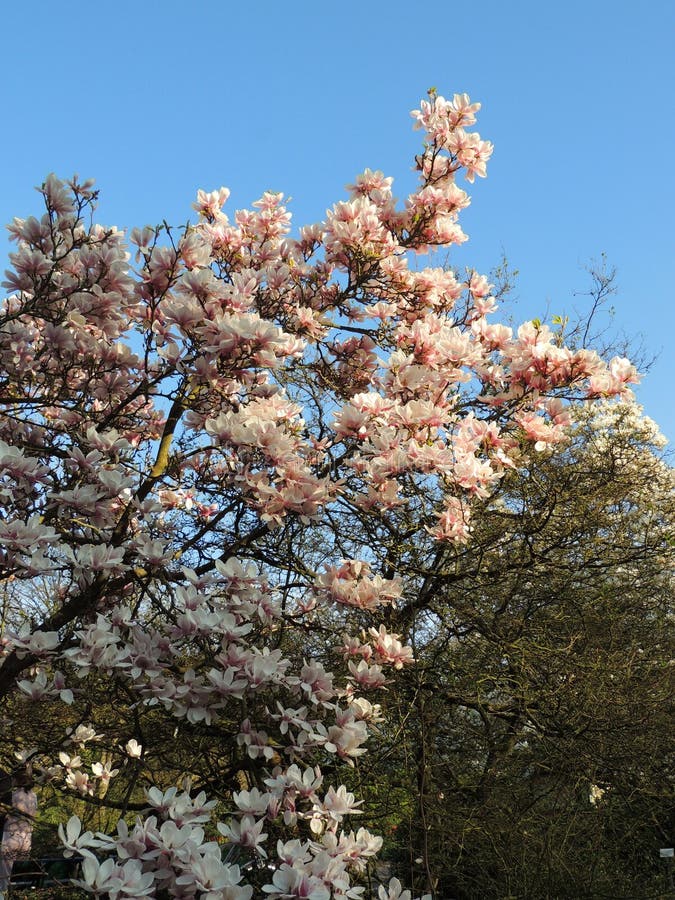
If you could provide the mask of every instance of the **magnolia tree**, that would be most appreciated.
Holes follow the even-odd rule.
[[[395,878],[385,887],[369,880],[381,839],[357,824],[362,805],[348,787],[372,730],[386,713],[386,684],[415,661],[405,633],[392,629],[398,611],[415,602],[431,574],[471,539],[472,511],[492,496],[504,475],[564,441],[568,401],[624,394],[637,375],[628,361],[565,346],[562,334],[534,321],[514,330],[494,320],[496,303],[486,276],[416,265],[416,257],[465,241],[457,216],[470,200],[456,178],[483,176],[493,147],[470,129],[479,106],[460,94],[449,101],[432,93],[412,115],[425,140],[415,162],[420,186],[400,205],[392,194],[392,179],[366,169],[320,223],[300,228],[293,237],[283,195],[270,192],[231,220],[222,210],[229,191],[198,192],[196,225],[134,229],[129,234],[93,223],[96,195],[91,182],[46,180],[40,189],[46,212],[9,225],[16,246],[0,318],[0,570],[4,584],[0,676],[6,728],[20,744],[10,750],[32,760],[38,780],[78,799],[119,810],[116,831],[85,831],[75,815],[60,829],[66,852],[83,854],[83,889],[100,897],[305,898],[410,897]]]

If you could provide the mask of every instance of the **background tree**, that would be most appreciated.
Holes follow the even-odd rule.
[[[475,518],[471,542],[445,557],[413,604],[398,610],[397,628],[411,633],[418,664],[397,686],[387,708],[398,710],[379,750],[368,756],[368,779],[378,785],[390,779],[401,797],[392,853],[408,860],[412,877],[422,884],[431,878],[441,897],[648,897],[666,889],[657,850],[672,843],[672,670],[673,472],[659,455],[664,442],[654,424],[632,403],[575,407],[570,443],[564,451],[542,454],[524,471],[509,473]]]

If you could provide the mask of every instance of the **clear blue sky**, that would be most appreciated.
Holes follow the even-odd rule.
[[[424,3],[416,15],[410,2],[230,2],[218,0],[95,3],[39,1],[3,4],[0,18],[6,71],[1,89],[4,133],[0,148],[0,221],[37,212],[37,197],[31,189],[49,172],[95,178],[102,193],[99,221],[122,227],[188,219],[197,188],[231,187],[230,209],[247,206],[268,188],[291,194],[295,224],[317,221],[344,193],[344,185],[367,166],[393,176],[399,197],[414,185],[410,166],[419,141],[407,114],[433,84],[444,95],[465,91],[483,104],[477,130],[496,145],[487,178],[470,189],[474,201],[462,220],[471,240],[450,261],[488,272],[504,253],[519,273],[514,317],[523,319],[583,309],[584,265],[604,252],[619,272],[614,327],[642,340],[657,359],[637,395],[671,440],[675,440],[674,366],[675,182],[672,169],[675,125],[675,1],[571,0],[486,0],[478,4]],[[9,245],[2,234],[0,248],[4,264]]]

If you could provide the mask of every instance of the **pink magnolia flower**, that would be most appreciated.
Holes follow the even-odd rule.
[[[256,822],[252,815],[244,814],[239,822],[233,818],[228,824],[218,823],[218,830],[228,841],[253,851],[265,859],[267,854],[262,846],[268,835],[262,832],[264,825],[264,818]]]
[[[264,885],[262,890],[270,895],[273,900],[277,898],[303,898],[303,900],[330,900],[331,891],[321,880],[298,867],[283,863],[279,869],[274,872],[271,884]]]
[[[397,669],[401,669],[404,665],[414,663],[412,647],[405,646],[400,642],[398,634],[388,633],[385,626],[382,625],[377,629],[370,627],[369,633],[374,640],[373,644],[376,655],[381,662],[385,662],[392,665]]]

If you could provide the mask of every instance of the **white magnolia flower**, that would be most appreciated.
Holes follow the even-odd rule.
[[[90,725],[85,725],[81,724],[71,733],[70,738],[71,742],[80,746],[85,746],[88,741],[99,741],[103,738],[103,734],[97,734],[94,728]]]
[[[380,886],[378,892],[378,900],[412,900],[412,896],[410,890],[403,890],[400,881],[396,878],[392,878],[389,883],[388,887]],[[425,894],[419,900],[431,900],[431,895]]]
[[[126,743],[125,748],[127,755],[131,758],[141,758],[143,751],[143,747],[136,740],[132,738]]]
[[[64,856],[69,857],[78,854],[94,859],[94,855],[89,848],[102,848],[111,849],[112,841],[104,836],[100,839],[95,838],[92,832],[88,831],[82,832],[82,823],[78,816],[72,816],[64,827],[61,823],[58,827],[58,834],[64,848]]]

